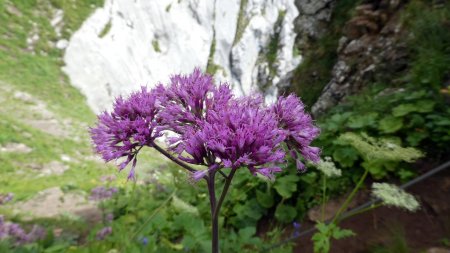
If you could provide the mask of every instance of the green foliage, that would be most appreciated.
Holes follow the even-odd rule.
[[[248,1],[249,0],[241,0],[239,10],[237,23],[235,35],[233,42],[233,46],[235,46],[240,40],[246,28],[250,21],[246,14],[245,13],[247,7]]]
[[[413,86],[409,86],[402,89],[385,89],[381,86],[376,86],[356,96],[349,97],[345,103],[337,106],[318,121],[322,131],[316,145],[323,147],[323,155],[331,156],[338,166],[352,170],[360,166],[369,169],[373,177],[379,179],[391,176],[395,176],[405,180],[414,175],[414,171],[409,170],[405,162],[410,162],[420,157],[419,153],[410,148],[404,149],[400,146],[420,147],[425,153],[436,157],[450,150],[447,144],[450,140],[450,110],[445,104],[439,94],[430,90],[428,91]],[[359,133],[361,137],[352,133]],[[343,134],[342,138],[335,138]]]
[[[435,6],[427,0],[413,0],[407,7],[403,17],[404,22],[409,30],[411,30],[412,35],[409,41],[409,47],[413,54],[411,65],[411,74],[412,82],[418,85],[427,86],[437,88],[442,87],[444,79],[448,78],[450,61],[450,29],[450,5],[447,1],[439,6]]]
[[[12,1],[0,0],[0,33],[6,36],[0,36],[0,145],[11,143],[21,143],[31,148],[31,153],[0,152],[0,183],[3,187],[1,191],[15,192],[15,200],[23,200],[31,197],[38,192],[50,187],[59,186],[66,189],[87,191],[98,183],[92,178],[98,178],[101,174],[111,174],[111,167],[101,170],[105,165],[92,161],[92,151],[86,130],[86,124],[93,122],[95,116],[85,103],[85,99],[80,92],[70,85],[66,77],[61,71],[62,61],[62,51],[51,46],[49,42],[54,42],[61,38],[69,39],[71,32],[76,31],[83,21],[97,6],[102,5],[104,1],[90,0],[72,2],[60,0],[44,1]],[[38,120],[45,121],[38,115],[47,109],[64,129],[64,121],[68,121],[67,133],[62,136],[54,135],[30,124],[30,121]],[[38,169],[53,161],[60,162],[69,169],[62,175],[41,176]],[[56,8],[64,11],[62,33],[60,38],[56,34],[50,22]],[[35,31],[40,37],[32,49],[28,48],[27,39]],[[23,101],[14,97],[15,92],[25,92],[32,95],[31,101]],[[72,161],[62,161],[61,155],[69,156]],[[40,105],[39,109],[30,110],[36,103]]]
[[[170,170],[175,174],[169,177],[175,180],[164,184],[156,183],[140,185],[128,185],[120,190],[113,198],[102,203],[104,213],[112,213],[114,217],[113,223],[101,222],[93,226],[82,222],[76,226],[67,224],[67,229],[71,231],[68,237],[57,237],[52,236],[41,241],[21,247],[16,247],[5,241],[0,241],[1,252],[90,252],[109,252],[115,250],[123,252],[210,252],[211,245],[209,204],[206,195],[206,189],[203,184],[196,188],[186,182],[176,180],[178,171]],[[282,231],[278,227],[269,231],[267,241],[256,236],[256,226],[244,225],[240,228],[227,225],[227,218],[220,220],[221,232],[221,252],[254,252],[262,248],[266,248],[281,239]],[[96,239],[96,233],[105,226],[111,226],[113,230],[112,234],[100,241]],[[61,228],[61,221],[57,221],[52,225],[46,224],[42,221],[35,220],[30,223],[37,223],[45,226],[50,232],[53,227]],[[255,199],[248,207],[242,209],[248,217],[256,214],[251,212],[255,207]],[[291,252],[291,246],[287,245],[273,252]],[[81,239],[86,243],[80,244],[76,241]],[[147,244],[143,243],[145,237]],[[66,234],[66,227],[63,226]]]
[[[288,176],[281,177],[277,179],[274,185],[275,190],[284,198],[289,198],[291,197],[293,193],[297,191],[297,186],[296,182],[299,180],[298,176],[294,175],[286,175]]]
[[[294,220],[297,215],[297,213],[296,209],[292,206],[283,204],[284,203],[280,203],[277,207],[275,213],[275,217],[276,217],[278,221],[286,223],[291,222]]]
[[[7,36],[0,36],[0,80],[8,83],[20,90],[30,93],[47,102],[54,111],[64,116],[68,116],[87,121],[92,121],[96,118],[86,105],[84,97],[75,88],[71,86],[61,70],[62,62],[62,51],[51,46],[49,42],[55,42],[59,39],[49,21],[55,8],[63,9],[64,13],[63,19],[64,25],[61,32],[63,38],[69,39],[72,32],[77,30],[84,19],[95,9],[93,7],[102,5],[104,0],[87,0],[74,2],[59,0],[45,1],[41,3],[37,1],[9,1],[1,0],[0,5],[0,33]],[[35,29],[32,23],[36,24],[39,39],[34,46],[33,51],[28,50],[27,39]],[[8,6],[12,5],[20,14],[16,15],[6,11]]]
[[[379,161],[386,162],[399,161],[412,162],[423,156],[421,152],[413,148],[404,148],[398,145],[395,141],[387,139],[381,139],[377,140],[364,134],[359,135],[352,133],[345,133],[340,136],[337,141],[344,144],[349,144],[353,146],[357,150],[358,150],[363,157],[365,161]]]
[[[99,34],[98,36],[101,38],[105,37],[109,32],[112,26],[111,20],[109,20],[108,23],[107,23]]]
[[[214,56],[216,48],[216,44],[215,31],[213,33],[213,37],[208,58],[207,66],[206,69],[206,73],[207,73],[211,75],[215,75],[215,74],[218,70],[222,69],[222,67],[214,62]]]
[[[314,245],[314,253],[326,253],[330,252],[331,244],[330,239],[341,239],[353,236],[355,235],[353,231],[346,229],[342,229],[335,224],[336,223],[332,223],[326,224],[320,222],[316,224],[317,231],[312,238]]]
[[[370,251],[370,253],[408,253],[412,251],[412,250],[408,245],[407,240],[405,234],[404,228],[399,225],[394,224],[389,227],[389,231],[388,232],[389,234],[388,238],[390,238],[387,243],[384,243],[384,245],[378,245],[373,247]]]
[[[269,70],[271,75],[274,75],[276,72],[275,66],[277,55],[280,45],[280,36],[283,20],[285,16],[286,12],[287,11],[279,11],[278,14],[277,20],[274,25],[274,33],[271,37],[269,41],[269,43],[266,50],[266,59],[269,65]]]
[[[161,51],[160,47],[159,42],[157,39],[153,39],[155,40],[152,40],[152,46],[155,52],[160,53]]]

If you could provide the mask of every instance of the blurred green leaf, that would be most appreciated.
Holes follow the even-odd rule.
[[[359,154],[357,150],[352,147],[347,147],[343,146],[338,148],[333,152],[333,160],[339,163],[341,166],[346,167],[352,167],[359,157]]]
[[[294,220],[297,215],[297,212],[295,208],[291,206],[280,203],[277,207],[275,212],[275,216],[277,220],[284,223],[288,223]]]
[[[401,117],[416,111],[418,111],[418,106],[414,104],[402,104],[392,109],[392,114],[396,117]]]
[[[378,114],[374,112],[373,112],[362,115],[356,115],[350,119],[347,125],[348,127],[356,129],[361,128],[368,126],[374,126],[377,118],[378,116]]]
[[[256,193],[256,198],[258,202],[261,206],[265,208],[269,208],[273,206],[274,204],[274,198],[270,191],[268,193],[257,190]]]
[[[295,175],[288,175],[281,177],[277,178],[274,187],[279,194],[284,198],[286,199],[291,197],[294,192],[296,192],[297,188],[297,184],[295,184],[299,181],[299,177]]]
[[[379,126],[378,128],[382,131],[386,133],[394,133],[401,129],[403,126],[403,120],[404,119],[391,116],[388,116],[384,118],[379,122]]]

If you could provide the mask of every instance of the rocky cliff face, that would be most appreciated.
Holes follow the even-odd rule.
[[[370,83],[383,82],[396,82],[390,79],[393,75],[406,69],[408,65],[408,54],[404,39],[407,35],[401,26],[399,11],[402,7],[405,1],[395,0],[376,0],[374,1],[367,1],[368,3],[357,6],[352,19],[347,22],[343,30],[343,35],[339,40],[339,44],[337,50],[337,61],[331,71],[331,79],[325,87],[317,101],[312,108],[313,115],[319,115],[338,103],[344,99],[347,95],[354,94],[364,86]]]
[[[308,50],[308,45],[312,39],[314,40],[322,36],[327,30],[327,24],[329,23],[336,1],[337,0],[297,0],[295,3],[299,11],[300,15],[296,18],[295,23],[295,30],[298,34],[297,41],[299,47],[303,50]]]
[[[64,58],[65,64],[64,70],[75,87],[79,88],[86,97],[90,107],[96,112],[109,108],[115,96],[126,94],[142,85],[152,86],[159,82],[167,82],[169,75],[182,72],[186,73],[198,66],[213,74],[218,81],[230,81],[237,94],[247,94],[253,90],[262,90],[269,100],[277,94],[279,81],[299,64],[300,57],[293,54],[295,35],[293,22],[298,13],[293,0],[276,0],[272,1],[254,0],[164,0],[159,1],[129,0],[106,0],[104,6],[96,10],[73,35],[66,49]]]

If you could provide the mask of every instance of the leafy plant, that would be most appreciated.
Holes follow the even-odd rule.
[[[426,152],[436,157],[449,151],[448,145],[450,124],[450,111],[443,103],[438,94],[411,86],[405,89],[381,89],[379,85],[357,96],[349,97],[347,102],[338,106],[327,115],[320,120],[319,124],[322,129],[322,133],[317,142],[320,146],[324,147],[324,154],[332,157],[340,168],[350,168],[360,166],[370,168],[371,175],[379,179],[391,176],[395,176],[405,180],[414,175],[414,174],[401,159],[389,162],[385,162],[381,165],[373,160],[364,162],[363,156],[367,156],[370,149],[360,147],[356,148],[351,142],[335,137],[347,132],[364,133],[377,138],[381,138],[387,143],[394,145],[405,145],[413,147],[421,147]],[[394,153],[388,151],[387,155]]]
[[[360,189],[361,189],[367,176],[372,166],[364,167],[364,172],[351,192],[341,205],[330,221],[324,221],[324,212],[325,202],[327,198],[326,193],[326,178],[336,177],[341,175],[341,171],[335,167],[334,163],[329,159],[318,163],[317,167],[324,175],[323,185],[324,185],[322,197],[322,221],[317,222],[316,227],[317,231],[312,238],[315,253],[328,253],[331,248],[331,239],[340,239],[355,235],[351,230],[341,229],[338,225],[343,219],[372,210],[382,205],[398,207],[410,211],[415,211],[419,208],[419,204],[414,197],[395,186],[384,183],[374,183],[372,187],[373,189],[372,194],[381,202],[345,216],[343,214]],[[382,140],[376,140],[366,135],[361,136],[351,133],[340,135],[339,139],[348,141],[358,150],[364,154],[363,158],[367,164],[374,160],[381,166],[393,160],[404,160],[410,162],[421,157],[422,153],[412,148],[403,148]]]
[[[318,232],[313,235],[312,239],[314,243],[314,252],[319,253],[326,253],[330,251],[331,245],[330,239],[341,239],[356,235],[353,231],[346,229],[342,229],[335,224],[336,223],[331,223],[327,224],[319,222],[315,226]]]

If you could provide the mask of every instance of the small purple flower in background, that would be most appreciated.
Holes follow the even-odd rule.
[[[293,233],[293,237],[297,237],[301,234],[300,233],[301,224],[297,222],[293,222],[294,231]]]
[[[109,235],[112,233],[112,227],[108,226],[109,227],[105,227],[101,229],[101,230],[97,232],[96,237],[97,240],[103,240]]]
[[[44,239],[46,235],[46,231],[40,226],[34,225],[30,232],[28,233],[18,224],[4,221],[4,217],[0,215],[0,239],[11,238],[16,245],[21,245]]]
[[[23,230],[19,224],[11,223],[10,225],[9,223],[9,228],[8,232],[9,236],[15,239],[18,244],[23,244],[28,241],[28,237],[24,230]]]
[[[141,242],[144,246],[148,245],[148,241],[149,242],[147,237],[143,237],[141,241]]]
[[[5,194],[0,194],[0,205],[3,205],[9,202],[14,198],[14,194],[12,193],[9,193]]]
[[[100,201],[105,200],[111,198],[114,194],[118,192],[118,189],[115,187],[110,187],[108,188],[104,186],[100,186],[93,188],[91,191],[90,199],[96,201]]]
[[[320,149],[316,147],[311,147],[310,144],[320,133],[320,129],[314,126],[311,116],[304,111],[304,106],[298,97],[294,95],[290,95],[286,97],[280,97],[276,103],[271,107],[278,119],[279,127],[286,132],[287,137],[285,141],[290,151],[291,156],[296,160],[298,171],[305,171],[305,164],[298,158],[297,152],[301,154],[305,160],[308,160],[316,163],[320,161]]]
[[[0,240],[1,240],[7,237],[8,235],[8,230],[4,220],[4,217],[0,215]]]
[[[28,242],[27,240],[26,243],[34,242],[35,241],[44,239],[46,235],[46,230],[43,228],[37,225],[34,225],[32,229],[27,235]]]
[[[108,213],[105,218],[106,222],[111,223],[114,219],[114,215],[112,213]]]

